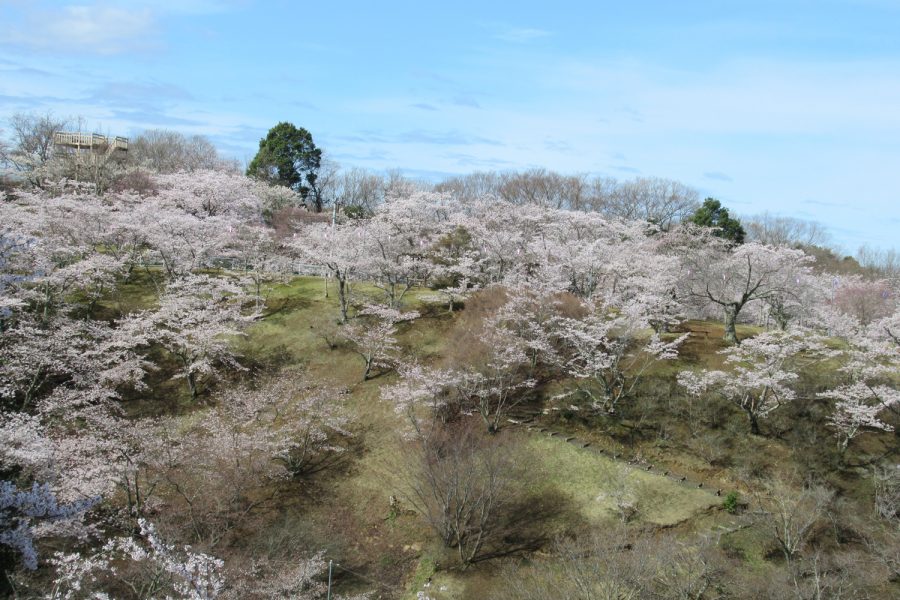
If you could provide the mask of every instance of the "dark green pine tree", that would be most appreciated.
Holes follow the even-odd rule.
[[[688,221],[700,226],[718,228],[714,235],[731,241],[735,244],[742,244],[745,239],[746,233],[739,220],[731,217],[727,208],[723,207],[718,200],[711,198],[706,198],[701,206]]]

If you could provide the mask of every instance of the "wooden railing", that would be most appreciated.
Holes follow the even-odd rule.
[[[65,132],[57,132],[54,136],[54,144],[59,145],[80,148],[96,149],[106,151],[120,150],[124,151],[128,151],[128,138],[116,136],[117,137],[109,137],[95,133]]]

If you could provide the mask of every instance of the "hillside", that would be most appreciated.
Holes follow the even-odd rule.
[[[336,597],[464,599],[469,598],[892,598],[900,594],[900,477],[895,469],[900,408],[900,308],[895,281],[821,270],[803,249],[723,239],[711,229],[680,222],[666,227],[584,211],[408,188],[398,190],[370,213],[336,211],[333,223],[295,206],[276,227],[266,203],[288,201],[288,193],[229,172],[200,171],[187,175],[148,175],[149,187],[95,194],[79,189],[18,191],[0,200],[0,399],[2,403],[0,516],[5,594],[21,598],[156,598],[325,598],[330,577]]]

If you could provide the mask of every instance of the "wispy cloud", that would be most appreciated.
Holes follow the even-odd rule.
[[[172,14],[203,15],[218,14],[246,4],[248,3],[244,0],[137,0],[135,4],[148,6],[161,13]]]
[[[450,103],[454,105],[472,108],[482,108],[478,101],[474,98],[470,96],[462,95],[458,95],[451,99]]]
[[[463,153],[447,153],[442,156],[454,160],[459,167],[470,168],[490,168],[494,169],[508,167],[512,165],[510,161],[494,158],[481,157]]]
[[[551,152],[566,153],[570,153],[574,150],[570,143],[566,141],[547,138],[543,143],[543,147]]]
[[[174,126],[183,127],[203,127],[207,125],[206,121],[175,116],[162,112],[135,110],[112,110],[112,117],[118,120],[135,123],[141,123],[143,127],[170,127]]]
[[[708,172],[704,172],[703,175],[705,179],[727,182],[732,182],[733,178],[726,174],[718,171],[710,171]]]
[[[453,130],[444,132],[440,132],[421,130],[408,131],[396,136],[396,141],[403,143],[415,143],[445,145],[466,145],[479,144],[497,146],[502,146],[503,142],[478,136],[469,135]]]
[[[535,28],[506,26],[494,34],[494,38],[511,43],[526,43],[553,35],[552,31]]]
[[[340,160],[369,162],[370,161],[383,162],[392,159],[392,155],[386,151],[378,149],[369,149],[368,153],[340,152],[336,152],[331,155]]]
[[[396,134],[386,134],[380,131],[364,130],[351,135],[336,136],[337,140],[361,143],[394,144],[416,144],[456,146],[486,145],[493,146],[504,146],[500,141],[480,136],[467,134],[457,130],[439,131],[420,129],[415,129]]]
[[[89,99],[93,102],[100,104],[127,105],[135,103],[146,105],[152,105],[175,100],[190,100],[194,98],[188,91],[181,87],[170,83],[159,82],[110,81],[95,89]]]
[[[822,201],[820,200],[806,199],[801,201],[801,204],[805,204],[809,205],[825,207],[841,207],[845,205],[843,203],[835,202]]]

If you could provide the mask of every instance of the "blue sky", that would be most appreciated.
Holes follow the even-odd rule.
[[[829,227],[836,242],[850,252],[861,244],[900,249],[900,0],[818,0],[570,2],[254,2],[247,0],[164,0],[127,2],[0,0],[0,127],[13,112],[52,110],[57,116],[82,115],[90,129],[130,136],[148,127],[208,135],[227,155],[249,160],[267,129],[282,119],[311,130],[317,143],[338,163],[375,169],[400,168],[411,175],[430,178],[476,170],[545,167],[563,172],[586,172],[624,178],[642,175],[676,178],[722,200],[738,214],[768,212],[820,221]]]

